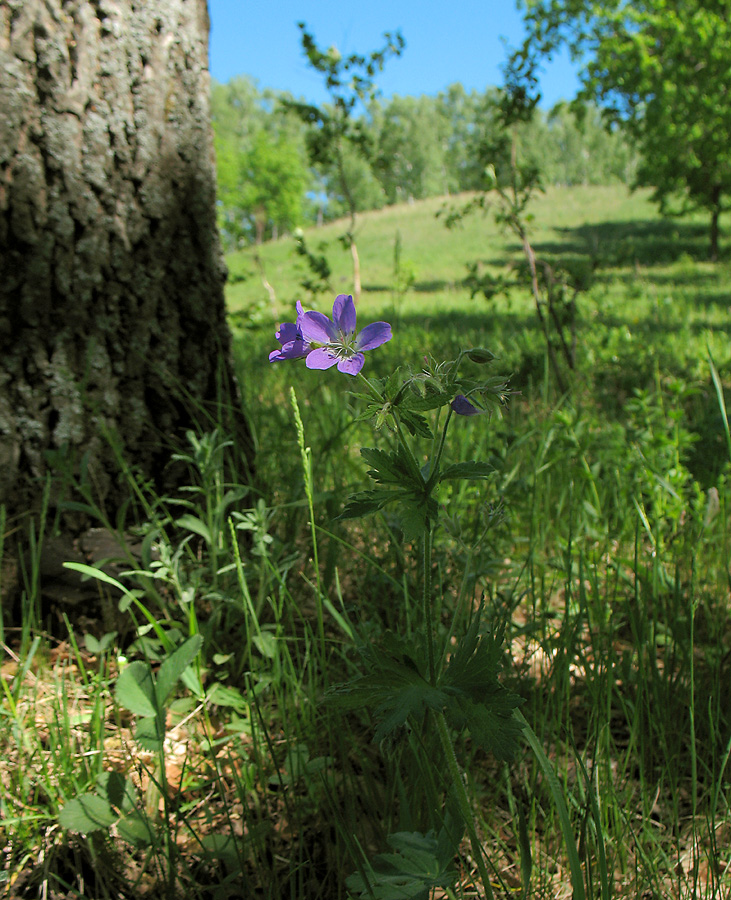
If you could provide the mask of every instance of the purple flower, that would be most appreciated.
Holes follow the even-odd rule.
[[[477,408],[468,400],[466,396],[460,394],[455,397],[451,404],[452,410],[459,415],[466,416],[472,416],[479,415],[483,412]]]
[[[299,324],[303,311],[301,303],[297,301],[296,307],[298,315],[296,323],[282,323],[275,334],[276,338],[282,346],[277,350],[272,351],[269,355],[269,362],[305,357],[309,354],[312,348],[303,338]]]
[[[379,321],[368,325],[359,332],[356,332],[356,311],[352,296],[340,294],[336,298],[333,305],[332,320],[322,313],[311,311],[298,315],[297,326],[305,343],[315,345],[307,354],[306,364],[309,369],[327,369],[337,364],[338,371],[356,376],[364,365],[364,352],[380,346],[391,339],[392,335],[391,327],[388,323]]]

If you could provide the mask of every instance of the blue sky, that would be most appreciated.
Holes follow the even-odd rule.
[[[407,44],[401,57],[389,59],[377,82],[384,96],[434,94],[459,81],[469,90],[502,84],[501,65],[506,57],[504,39],[511,48],[517,46],[523,34],[521,15],[513,0],[453,0],[449,3],[436,0],[371,0],[359,3],[322,0],[209,0],[211,22],[210,67],[213,78],[224,82],[236,75],[248,74],[258,80],[259,86],[288,91],[315,104],[327,99],[319,76],[307,67],[301,49],[297,21],[304,21],[321,47],[336,46],[342,54],[359,53],[365,55],[383,45],[383,32],[401,30]],[[549,108],[561,99],[572,99],[577,87],[575,67],[564,57],[547,65],[541,79],[542,107]]]

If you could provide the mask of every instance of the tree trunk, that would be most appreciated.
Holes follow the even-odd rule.
[[[37,508],[51,457],[82,462],[101,505],[112,513],[127,493],[112,446],[115,442],[129,465],[162,488],[172,447],[187,428],[211,429],[226,410],[244,456],[251,453],[251,438],[237,402],[223,298],[225,271],[215,224],[215,178],[209,117],[208,16],[205,0],[5,0],[0,6],[0,498],[11,519]]]

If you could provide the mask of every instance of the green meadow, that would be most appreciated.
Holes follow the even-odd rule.
[[[304,232],[310,253],[327,255],[330,287],[316,294],[301,285],[311,275],[291,236],[231,253],[227,292],[237,371],[258,451],[251,477],[219,424],[191,438],[189,452],[177,455],[191,475],[184,497],[157,498],[128,471],[131,502],[145,511],[147,527],[121,537],[114,578],[90,571],[109,614],[108,637],[85,638],[83,620],[69,623],[63,641],[49,639],[36,594],[44,534],[35,535],[26,579],[24,631],[16,661],[3,675],[0,702],[0,832],[8,897],[321,898],[671,898],[731,898],[731,604],[731,442],[725,400],[731,381],[730,255],[708,264],[705,218],[662,219],[647,194],[616,187],[551,188],[531,205],[530,240],[538,257],[555,267],[568,260],[589,273],[575,299],[573,370],[562,361],[569,389],[558,391],[529,287],[516,284],[490,298],[470,292],[466,275],[511,279],[524,263],[517,240],[479,212],[449,230],[436,214],[466,197],[428,200],[361,214],[356,229],[363,290],[357,309],[359,326],[381,319],[392,323],[393,339],[367,354],[363,374],[375,384],[395,371],[412,378],[470,348],[485,348],[496,356],[486,367],[464,358],[465,373],[505,377],[510,393],[490,415],[452,416],[442,451],[446,463],[486,464],[475,480],[444,480],[438,490],[439,516],[424,569],[419,543],[390,506],[358,519],[340,517],[350,497],[370,484],[361,448],[392,448],[395,439],[387,421],[365,419],[361,382],[336,370],[310,371],[301,359],[269,363],[277,323],[295,320],[295,302],[330,315],[335,294],[352,292],[351,256],[337,241],[345,226],[339,221]],[[428,595],[437,669],[449,670],[472,626],[490,648],[495,693],[509,690],[527,724],[512,752],[477,734],[450,721],[455,763],[469,801],[470,825],[453,781],[451,756],[428,723],[437,714],[417,675],[396,708],[388,698],[377,654],[389,655],[393,684],[422,665],[409,649],[425,637],[420,592]],[[414,436],[418,464],[433,451],[434,439]],[[341,686],[350,681],[373,702],[357,705]],[[444,419],[429,408],[425,413],[436,435]]]

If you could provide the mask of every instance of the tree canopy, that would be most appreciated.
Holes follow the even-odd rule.
[[[710,257],[718,255],[720,214],[727,208],[725,200],[731,190],[731,18],[731,3],[726,0],[611,0],[525,0],[528,37],[511,61],[527,72],[543,57],[550,57],[560,46],[567,46],[574,57],[582,62],[580,98],[592,100],[604,108],[609,122],[622,124],[641,150],[642,161],[637,171],[637,183],[654,187],[656,198],[666,213],[680,200],[679,212],[695,206],[710,212]]]
[[[390,204],[482,189],[485,185],[485,161],[500,165],[493,154],[502,125],[498,112],[502,92],[495,87],[469,91],[457,82],[436,95],[372,97],[353,111],[349,126],[359,141],[341,140],[339,158],[325,154],[312,161],[307,152],[308,141],[317,143],[320,120],[311,127],[292,110],[292,99],[261,88],[249,77],[238,76],[226,84],[213,83],[211,101],[217,159],[219,225],[228,246],[283,234],[320,217],[331,219],[359,212]],[[587,108],[581,118],[565,105],[547,113],[540,110],[509,137],[519,142],[523,156],[540,168],[544,184],[591,184],[630,183],[636,171],[636,158],[627,143],[622,127],[607,131],[596,108]],[[316,110],[317,117],[335,115],[333,104]]]

